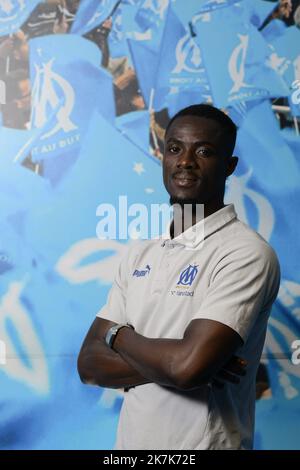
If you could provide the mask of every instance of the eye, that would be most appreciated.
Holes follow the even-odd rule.
[[[171,153],[177,153],[181,150],[180,149],[177,145],[173,144],[171,145],[169,145],[168,150]]]
[[[200,156],[209,157],[212,153],[213,152],[209,149],[205,147],[200,147],[196,150],[196,154]]]

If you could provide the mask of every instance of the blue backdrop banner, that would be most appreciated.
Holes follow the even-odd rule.
[[[235,152],[240,158],[236,172],[227,180],[226,203],[233,202],[241,220],[253,227],[274,247],[280,260],[282,275],[280,291],[271,315],[261,366],[263,374],[256,379],[263,388],[257,400],[255,443],[257,449],[300,449],[297,425],[300,415],[300,358],[293,352],[300,337],[300,280],[299,263],[300,227],[297,219],[300,200],[299,124],[300,94],[300,57],[299,2],[292,2],[292,11],[283,11],[282,2],[238,0],[121,0],[41,1],[12,0],[0,2],[0,83],[5,93],[1,96],[0,131],[1,153],[0,164],[1,196],[0,243],[0,403],[1,410],[0,449],[113,449],[123,391],[83,385],[78,376],[76,362],[81,343],[96,314],[104,304],[120,259],[136,238],[143,238],[145,230],[138,216],[156,204],[168,203],[168,196],[163,186],[161,165],[165,129],[168,121],[182,106],[201,102],[214,104],[232,117],[239,129]],[[115,225],[109,226],[100,221],[104,209],[116,212]],[[150,234],[154,238],[166,228],[161,226]]]

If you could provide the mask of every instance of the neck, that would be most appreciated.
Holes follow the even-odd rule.
[[[223,200],[217,202],[213,200],[211,203],[201,204],[177,204],[179,203],[173,205],[173,214],[174,214],[170,229],[171,238],[175,238],[195,224],[204,219],[215,212],[216,212],[225,206]]]

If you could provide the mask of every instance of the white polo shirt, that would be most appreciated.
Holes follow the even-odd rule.
[[[253,444],[255,393],[255,378],[264,342],[268,317],[279,288],[280,270],[276,254],[267,242],[248,226],[237,219],[234,207],[231,203],[191,227],[194,237],[188,241],[181,236],[172,239],[162,240],[141,241],[129,249],[127,255],[121,263],[106,304],[96,316],[119,323],[130,322],[138,333],[151,338],[182,338],[190,321],[199,318],[215,320],[228,326],[238,333],[245,343],[236,353],[248,361],[247,372],[238,385],[227,383],[222,390],[208,384],[191,391],[182,391],[152,383],[136,386],[125,393],[120,414],[115,449],[179,449],[187,450],[202,449],[251,449]]]

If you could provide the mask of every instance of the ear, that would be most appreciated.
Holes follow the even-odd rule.
[[[235,156],[231,156],[228,160],[227,162],[226,177],[226,178],[228,177],[234,172],[237,165],[239,158]]]

